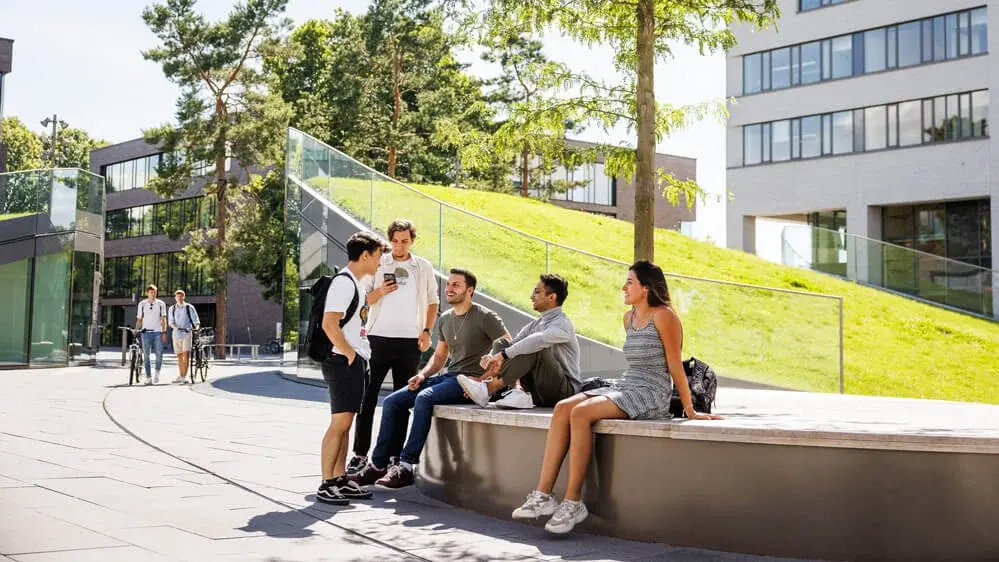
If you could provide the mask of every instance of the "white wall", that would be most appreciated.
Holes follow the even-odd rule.
[[[727,94],[736,98],[727,127],[727,190],[735,196],[727,209],[727,246],[752,251],[755,247],[755,217],[847,208],[849,233],[879,237],[878,206],[973,198],[991,197],[993,268],[999,267],[999,182],[999,151],[994,149],[995,139],[982,139],[854,154],[741,168],[743,158],[742,125],[985,89],[990,89],[989,125],[993,136],[999,120],[999,72],[992,70],[996,63],[992,54],[842,79],[742,97],[742,55],[987,5],[990,53],[999,52],[999,0],[859,0],[799,14],[797,0],[780,0],[782,15],[776,30],[754,31],[743,25],[733,26],[740,45],[728,53],[726,64]],[[999,296],[999,276],[995,276],[993,293]],[[999,316],[999,298],[995,298],[996,312]]]

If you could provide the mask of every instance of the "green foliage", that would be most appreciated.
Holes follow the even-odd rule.
[[[78,168],[86,170],[90,168],[89,159],[90,151],[110,144],[105,140],[91,138],[87,132],[81,129],[70,127],[58,129],[57,138],[57,150],[54,168]],[[46,165],[51,166],[52,134],[48,129],[45,134],[41,136]]]
[[[254,275],[264,289],[263,296],[280,304],[282,297],[282,283],[287,278],[291,283],[291,289],[286,293],[288,297],[297,300],[297,276],[285,276],[286,263],[298,263],[299,244],[295,243],[297,234],[286,227],[284,219],[285,190],[284,175],[275,169],[263,176],[252,175],[242,197],[232,214],[237,217],[229,241],[240,250],[232,256],[232,269],[237,273]]]
[[[228,157],[245,166],[254,165],[264,169],[279,162],[290,112],[279,95],[268,90],[267,81],[260,67],[264,57],[278,50],[282,33],[290,24],[281,18],[288,0],[247,0],[236,5],[224,21],[211,23],[195,10],[195,0],[167,0],[143,10],[143,20],[158,39],[158,46],[142,53],[146,59],[161,64],[165,76],[181,88],[175,116],[177,122],[144,132],[147,142],[159,145],[166,152],[155,178],[148,187],[168,198],[188,189],[197,169],[206,166],[214,169],[214,183],[206,185],[205,193],[216,197],[216,228],[193,232],[184,259],[196,268],[204,266],[216,283],[218,342],[225,342],[226,278],[239,247],[227,239],[226,231],[248,217],[247,213],[230,213],[242,206],[254,191],[234,175],[227,177],[225,164]]]
[[[463,39],[444,30],[444,11],[421,1],[377,0],[359,17],[342,11],[335,12],[331,21],[309,21],[294,31],[284,46],[265,61],[265,69],[274,76],[275,89],[294,109],[292,125],[340,149],[367,164],[390,175],[417,181],[453,182],[457,147],[434,137],[439,128],[457,123],[464,131],[479,131],[488,126],[492,111],[482,99],[479,83],[464,72],[464,68],[453,54]]]
[[[668,175],[654,175],[654,145],[670,133],[710,114],[725,116],[725,107],[721,101],[678,106],[656,102],[653,89],[655,60],[669,59],[675,44],[694,45],[703,53],[728,49],[736,44],[729,26],[740,21],[762,28],[773,23],[779,15],[777,0],[616,0],[608,2],[567,2],[563,0],[491,0],[486,4],[464,0],[452,0],[451,4],[463,5],[475,13],[487,41],[501,40],[513,29],[539,36],[551,32],[559,33],[588,47],[605,46],[612,48],[618,78],[614,83],[595,80],[579,70],[553,65],[543,66],[537,79],[539,86],[563,93],[557,96],[542,96],[517,104],[513,116],[527,130],[548,130],[564,123],[609,130],[622,124],[637,134],[636,149],[607,145],[596,149],[606,155],[605,165],[609,174],[635,180],[635,258],[652,258],[653,211],[656,185],[673,203],[683,192],[689,205],[705,193],[693,181],[680,182]]]
[[[44,148],[39,136],[29,129],[16,117],[9,117],[2,120],[2,139],[8,146],[7,171],[11,172],[43,168],[42,155]]]

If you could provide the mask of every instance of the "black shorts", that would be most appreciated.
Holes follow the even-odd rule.
[[[329,391],[331,410],[333,414],[350,412],[359,413],[363,399],[366,381],[367,362],[361,356],[356,356],[354,362],[348,366],[347,357],[337,354],[322,363],[321,370]]]

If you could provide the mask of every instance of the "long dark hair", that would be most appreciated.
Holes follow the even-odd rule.
[[[648,295],[647,297],[649,306],[661,306],[672,307],[668,286],[663,272],[661,268],[650,261],[645,260],[641,260],[634,263],[629,270],[634,272],[637,279],[642,286],[648,288]]]

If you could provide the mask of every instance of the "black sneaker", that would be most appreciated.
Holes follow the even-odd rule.
[[[366,466],[367,462],[367,457],[363,456],[353,455],[346,467],[346,472],[348,475],[353,474],[362,470]]]
[[[356,482],[348,480],[344,477],[338,482],[334,486],[340,495],[348,499],[361,500],[371,499],[373,493],[362,487]]]
[[[324,481],[320,486],[316,494],[316,500],[322,503],[339,506],[344,506],[349,505],[349,499],[344,496],[337,487],[330,482]]]

